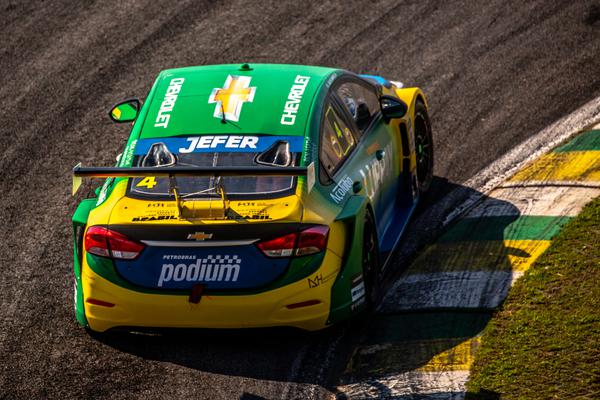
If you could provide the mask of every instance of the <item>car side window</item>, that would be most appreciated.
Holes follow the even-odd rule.
[[[380,109],[379,101],[378,97],[374,91],[366,86],[352,81],[340,84],[335,92],[350,115],[355,121],[361,136],[366,130]]]
[[[339,167],[352,152],[356,145],[356,139],[348,126],[338,114],[331,104],[328,104],[325,109],[320,138],[320,159],[323,166],[331,177]]]

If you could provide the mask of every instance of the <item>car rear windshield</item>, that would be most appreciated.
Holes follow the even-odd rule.
[[[245,148],[239,149],[240,140],[229,140],[229,136],[211,136],[207,138],[221,138],[216,145],[212,144],[206,138],[199,142],[198,137],[159,139],[153,141],[146,139],[137,144],[132,165],[143,167],[165,166],[208,167],[226,166],[235,167],[268,166],[298,166],[301,154],[301,141],[294,137],[291,144],[287,137],[266,137],[261,141],[262,137],[254,136],[257,140]],[[295,191],[296,177],[269,176],[255,177],[200,177],[178,177],[175,182],[179,194],[182,198],[193,199],[213,198],[220,196],[218,186],[223,187],[227,196],[234,198],[269,198],[287,196]],[[155,198],[163,198],[171,196],[169,178],[148,177],[132,178],[129,184],[129,193],[132,197]],[[227,143],[238,145],[238,148],[226,148]],[[195,147],[204,145],[208,147]]]

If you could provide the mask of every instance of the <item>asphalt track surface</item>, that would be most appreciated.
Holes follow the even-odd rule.
[[[163,2],[83,1],[25,2],[0,1],[0,133],[1,137],[0,258],[0,398],[209,398],[214,399],[317,398],[330,396],[366,321],[359,321],[315,334],[284,330],[173,333],[158,336],[132,335],[93,337],[77,326],[72,315],[72,259],[70,218],[77,201],[70,197],[70,169],[80,160],[86,165],[112,165],[128,134],[127,126],[112,125],[105,113],[112,103],[133,95],[144,97],[159,70],[172,67],[235,62],[278,62],[324,65],[377,74],[422,87],[429,97],[436,149],[436,180],[428,206],[420,211],[431,216],[430,227],[438,226],[445,211],[436,213],[436,201],[531,135],[600,94],[600,3],[596,1],[491,1],[487,2],[447,1],[303,2],[293,1]],[[435,233],[435,228],[412,227],[408,233],[429,240]],[[399,257],[393,269],[402,269],[403,257]]]

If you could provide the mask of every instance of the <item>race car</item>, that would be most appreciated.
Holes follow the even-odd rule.
[[[319,330],[371,308],[378,298],[385,269],[416,206],[431,184],[433,167],[433,143],[426,99],[422,91],[372,75],[359,75],[340,69],[310,66],[262,64],[232,64],[171,69],[160,72],[144,103],[136,98],[123,101],[108,112],[112,121],[133,123],[129,138],[114,167],[75,167],[73,171],[73,195],[86,177],[106,179],[91,198],[81,200],[73,216],[74,240],[74,305],[77,322],[90,330],[168,328],[242,328],[287,326],[310,330]]]

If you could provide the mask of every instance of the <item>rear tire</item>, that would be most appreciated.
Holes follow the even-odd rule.
[[[420,194],[424,194],[429,190],[433,177],[434,158],[433,145],[433,140],[431,127],[427,109],[422,102],[417,101],[415,108],[414,131],[415,147],[417,162],[417,186]]]
[[[373,218],[368,211],[364,221],[363,240],[362,265],[363,275],[363,279],[365,287],[365,300],[367,310],[373,310],[378,300],[380,289],[381,290],[379,277],[380,271],[380,262],[378,242]]]

